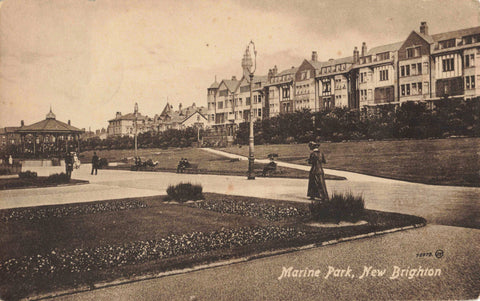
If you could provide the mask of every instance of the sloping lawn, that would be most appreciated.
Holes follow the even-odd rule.
[[[186,204],[164,204],[162,196],[64,205],[0,210],[0,298],[8,300],[76,287],[92,287],[95,283],[140,275],[151,274],[219,260],[257,254],[264,251],[315,243],[403,226],[424,224],[425,220],[418,217],[366,210],[362,217],[367,223],[363,225],[333,228],[308,227],[309,217],[308,204],[212,194],[205,194],[205,201]]]
[[[322,143],[320,147],[326,158],[327,163],[323,167],[334,169],[356,172],[376,176],[422,183],[441,185],[472,186],[480,187],[480,138],[458,138],[454,139],[416,140],[382,141],[369,141],[330,143]],[[265,158],[270,153],[276,153],[280,156],[277,160],[306,165],[305,159],[310,153],[307,144],[291,144],[287,145],[259,145],[254,147],[257,158]],[[220,149],[232,153],[243,155],[248,155],[248,148],[229,147]]]

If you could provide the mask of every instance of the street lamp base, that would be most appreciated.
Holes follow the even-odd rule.
[[[248,175],[247,179],[250,180],[255,180],[255,176],[253,175]]]

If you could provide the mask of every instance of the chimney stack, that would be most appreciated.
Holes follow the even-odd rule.
[[[422,23],[421,21],[420,29],[420,33],[425,34],[423,35],[428,35],[428,29],[427,22],[423,21]]]
[[[25,126],[24,125],[24,120],[21,120],[21,127]]]
[[[273,75],[276,75],[278,71],[278,69],[276,65],[275,65],[272,71],[273,71]]]
[[[355,64],[359,62],[359,52],[357,47],[355,45],[353,53],[353,63]]]
[[[232,81],[236,81],[236,79],[237,81],[236,76],[232,76]]]
[[[367,53],[367,49],[366,42],[363,42],[362,45],[362,51],[361,56],[364,57]]]
[[[117,119],[121,117],[121,112],[116,112],[116,117]]]
[[[318,58],[317,52],[316,51],[312,51],[312,61],[317,62]]]
[[[68,121],[68,125],[71,125],[71,121],[69,119]]]

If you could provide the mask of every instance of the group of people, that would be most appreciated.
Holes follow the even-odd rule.
[[[177,173],[181,173],[185,172],[185,169],[191,166],[187,158],[184,158],[182,157],[177,166]]]
[[[77,169],[80,167],[80,161],[78,158],[77,154],[74,152],[68,152],[65,156],[65,168],[67,177],[70,179],[74,168]],[[96,153],[95,151],[92,158],[92,166],[91,175],[92,173],[92,176],[95,171],[95,175],[97,175],[99,164],[99,158]]]

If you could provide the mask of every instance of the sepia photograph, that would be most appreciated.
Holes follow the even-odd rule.
[[[480,300],[480,0],[139,0],[0,0],[0,301],[21,300],[156,300]]]

